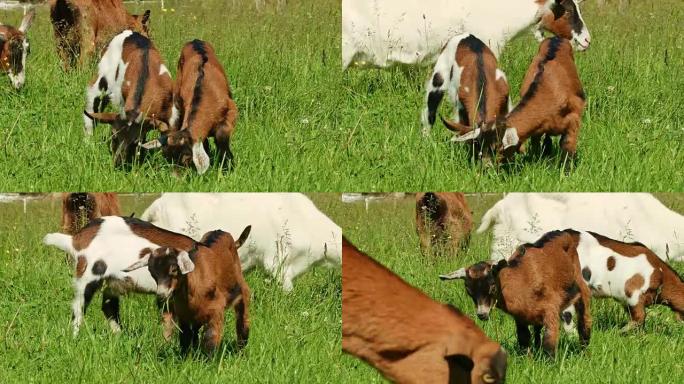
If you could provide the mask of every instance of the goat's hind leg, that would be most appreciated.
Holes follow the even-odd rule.
[[[114,333],[118,333],[121,331],[120,314],[120,297],[111,290],[107,288],[103,291],[102,304],[102,310],[105,316],[109,323],[110,327]]]
[[[75,337],[78,333],[83,320],[83,317],[94,295],[101,286],[103,281],[99,280],[89,280],[82,279],[77,281],[74,283],[75,293],[72,303],[72,318],[73,334]]]
[[[444,94],[448,89],[449,85],[452,81],[451,76],[451,69],[455,64],[455,52],[459,39],[455,42],[450,41],[446,46],[438,58],[431,76],[426,80],[425,87],[426,91],[425,100],[425,105],[421,115],[422,129],[423,136],[429,136],[431,129],[435,122],[438,108],[443,98]]]
[[[84,124],[84,132],[86,136],[91,136],[93,133],[94,120],[86,115],[86,113],[90,114],[103,111],[109,102],[110,100],[110,93],[106,79],[103,77],[98,76],[90,82],[86,89],[86,100],[85,113],[83,114]]]

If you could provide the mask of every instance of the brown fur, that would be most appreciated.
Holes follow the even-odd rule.
[[[119,216],[121,212],[117,194],[115,193],[64,193],[62,200],[62,219],[61,224],[62,232],[68,234],[73,235],[83,228],[87,223],[96,218],[104,216]]]
[[[97,104],[93,114],[84,113],[98,122],[111,124],[112,128],[111,148],[116,166],[132,163],[139,150],[144,158],[144,153],[138,145],[139,141],[144,141],[149,131],[157,129],[163,133],[167,130],[172,111],[173,93],[173,81],[168,73],[160,74],[160,69],[163,62],[161,55],[151,41],[143,36],[137,36],[149,45],[147,62],[144,61],[144,51],[135,42],[128,38],[124,41],[121,61],[127,64],[121,91],[124,102],[122,106],[125,118],[121,118],[120,113],[98,113]],[[139,81],[145,81],[140,104],[136,105],[135,94]],[[145,79],[141,79],[140,74],[145,65],[149,74]],[[89,83],[90,88],[99,80],[97,75]],[[134,122],[140,114],[144,116],[142,123]]]
[[[610,256],[607,261],[607,267],[608,271],[612,271],[615,267],[616,263],[616,261],[615,257],[611,256]]]
[[[238,115],[237,106],[233,100],[229,82],[224,70],[216,55],[213,47],[207,42],[197,40],[184,44],[178,63],[177,77],[174,89],[174,104],[180,114],[177,125],[168,136],[168,143],[163,149],[166,156],[182,166],[189,166],[193,163],[191,148],[194,143],[204,143],[208,138],[213,137],[219,153],[219,161],[225,161],[228,166],[232,159],[232,153],[230,149],[230,139],[234,131]],[[205,57],[194,48],[199,45],[205,52]],[[202,95],[198,103],[194,103],[197,91]],[[199,79],[201,69],[203,78]]]
[[[8,25],[0,25],[0,67],[4,73],[9,72],[11,65],[11,44],[21,44],[25,37],[25,34],[20,31],[16,28]]]
[[[204,326],[204,334],[202,344],[205,351],[210,354],[218,347],[222,339],[225,310],[227,306],[235,309],[236,317],[237,345],[242,348],[248,342],[249,324],[248,310],[250,291],[242,275],[237,249],[240,243],[236,243],[229,233],[221,232],[218,238],[208,246],[203,244],[212,233],[205,234],[202,243],[197,244],[195,252],[191,251],[191,257],[194,261],[195,270],[185,275],[179,273],[176,265],[171,264],[171,270],[167,264],[153,260],[171,257],[174,261],[178,253],[176,249],[165,247],[159,248],[152,252],[149,266],[150,270],[157,269],[152,274],[159,284],[161,276],[170,278],[173,291],[170,301],[170,308],[180,327],[180,339],[181,349],[185,352],[198,341],[198,331]]]
[[[126,29],[130,29],[145,35],[149,36],[149,28],[148,24],[149,10],[146,15],[130,15],[125,7],[122,0],[50,0],[50,14],[56,42],[57,51],[65,70],[81,65],[94,55],[98,57],[114,35]]]
[[[519,151],[523,143],[529,138],[534,138],[533,143],[538,146],[542,135],[547,135],[547,145],[551,135],[561,135],[561,149],[572,159],[575,155],[582,114],[585,104],[583,88],[574,61],[572,48],[568,40],[562,40],[553,59],[546,61],[551,39],[545,39],[541,44],[538,53],[530,65],[523,80],[521,91],[522,102],[510,112],[504,120],[498,122],[497,127],[498,136],[503,137],[504,130],[511,127],[516,129],[519,140],[517,145],[502,152],[505,157],[511,157],[514,153]],[[538,81],[534,95],[526,95],[530,90],[536,77]],[[539,69],[543,67],[543,73],[538,77]]]
[[[83,256],[79,256],[77,261],[76,268],[76,272],[75,274],[77,278],[78,278],[82,277],[86,270],[87,266],[87,262],[85,257]]]
[[[634,275],[629,279],[628,279],[625,285],[625,293],[627,297],[631,297],[634,291],[640,288],[644,285],[645,281],[643,276],[638,273]]]
[[[505,379],[506,355],[497,342],[492,341],[468,318],[455,308],[436,302],[360,251],[343,238],[342,291],[342,346],[344,351],[362,359],[377,369],[387,378],[395,382],[408,383],[446,382],[455,383],[503,383]]]
[[[422,250],[429,253],[433,246],[441,245],[449,245],[454,252],[467,244],[472,228],[472,214],[465,199],[465,194],[456,192],[416,193],[416,229],[419,237]]]

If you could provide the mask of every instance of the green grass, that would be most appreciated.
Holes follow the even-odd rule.
[[[97,293],[86,314],[84,326],[76,339],[72,338],[70,322],[71,280],[73,272],[61,251],[43,246],[40,241],[46,232],[58,231],[61,206],[59,199],[28,201],[26,213],[21,203],[0,203],[0,297],[0,383],[140,383],[144,382],[241,383],[306,383],[353,382],[354,373],[341,369],[341,282],[339,269],[315,268],[295,280],[293,293],[287,294],[262,270],[253,270],[245,274],[253,295],[250,309],[251,329],[249,343],[241,353],[232,352],[231,345],[235,340],[234,313],[227,310],[223,347],[214,359],[206,362],[201,354],[185,359],[179,355],[177,334],[169,345],[163,341],[161,325],[153,297],[148,295],[131,295],[122,299],[121,315],[124,328],[122,334],[112,335],[100,309],[101,295]],[[123,212],[141,214],[154,196],[129,195],[122,198]],[[321,209],[335,219],[335,213],[343,211],[337,195],[314,195],[313,199]]]
[[[380,191],[436,189],[482,191],[541,190],[555,191],[620,190],[677,191],[684,187],[683,115],[681,105],[684,82],[684,40],[676,22],[684,17],[684,5],[678,0],[633,0],[622,12],[614,1],[601,8],[593,1],[583,3],[583,14],[594,40],[589,51],[575,55],[588,98],[578,145],[579,164],[568,176],[558,166],[558,156],[541,160],[522,155],[510,170],[484,169],[468,160],[465,148],[448,143],[449,133],[438,123],[429,139],[421,138],[419,118],[424,96],[423,85],[432,68],[340,71],[340,0],[304,0],[290,3],[280,12],[272,4],[258,12],[250,0],[238,7],[218,0],[198,1],[169,0],[163,13],[158,3],[128,3],[133,13],[152,8],[152,37],[173,74],[182,44],[196,37],[213,43],[232,83],[240,115],[232,145],[238,164],[232,173],[213,169],[201,177],[192,168],[176,174],[160,153],[130,171],[114,169],[107,144],[108,126],[100,126],[92,140],[84,140],[82,129],[85,84],[94,74],[94,64],[79,71],[64,74],[58,62],[46,7],[41,7],[30,33],[32,47],[25,90],[14,92],[5,76],[0,77],[0,92],[4,97],[0,109],[0,191],[115,190],[124,192],[241,190],[246,191]],[[510,80],[513,100],[517,102],[520,81],[538,47],[530,33],[524,32],[506,47],[500,61]],[[21,20],[20,11],[2,11],[0,20],[15,25]],[[440,113],[450,114],[444,102]]]
[[[422,139],[419,114],[424,104],[424,81],[431,74],[432,67],[410,70],[348,70],[343,76],[342,126],[348,133],[344,148],[347,161],[340,174],[354,176],[351,188],[382,191],[431,190],[504,191],[613,191],[618,190],[681,191],[684,186],[684,172],[681,165],[684,161],[684,114],[681,108],[684,85],[684,40],[677,22],[684,17],[684,3],[678,0],[632,0],[624,12],[620,12],[616,1],[609,2],[605,7],[597,7],[595,0],[582,3],[582,14],[592,36],[592,44],[588,51],[574,56],[588,98],[579,138],[577,167],[566,177],[558,165],[560,155],[540,160],[529,155],[521,157],[511,170],[481,169],[480,164],[470,162],[465,147],[447,142],[451,135],[439,121],[435,126],[429,139]],[[524,74],[539,46],[530,32],[524,31],[504,49],[499,65],[507,73],[514,105],[519,99],[519,90]],[[442,102],[441,115],[451,116],[451,106]]]
[[[6,76],[0,76],[0,93],[3,99],[0,105],[0,191],[113,190],[127,192],[232,190],[259,191],[305,190],[310,191],[331,190],[331,173],[343,161],[338,154],[342,134],[335,127],[337,107],[342,97],[339,91],[340,72],[340,0],[307,0],[291,2],[281,12],[270,2],[263,11],[256,11],[253,0],[233,2],[220,0],[194,1],[166,0],[167,12],[162,12],[159,2],[128,4],[129,11],[136,14],[151,8],[152,39],[174,76],[182,44],[195,38],[205,39],[214,46],[230,80],[240,115],[232,142],[237,164],[233,172],[221,172],[213,167],[201,177],[192,169],[177,177],[160,153],[131,171],[118,170],[113,167],[108,145],[109,126],[99,125],[92,140],[84,140],[82,118],[86,84],[95,74],[95,64],[80,71],[64,74],[58,60],[47,6],[40,7],[29,35],[31,50],[27,65],[27,84],[21,92],[13,91]],[[21,11],[1,11],[0,21],[17,26],[21,19]],[[345,185],[342,179],[336,185]]]
[[[349,205],[338,221],[349,240],[410,283],[437,300],[455,305],[476,321],[489,337],[499,342],[509,352],[507,383],[684,383],[684,364],[681,357],[684,353],[684,323],[678,321],[668,308],[655,306],[648,309],[645,329],[622,335],[619,330],[628,320],[628,316],[619,303],[610,299],[591,301],[591,312],[593,323],[591,342],[586,350],[581,351],[576,337],[562,333],[557,359],[551,360],[538,354],[530,355],[517,350],[514,320],[498,309],[492,312],[490,320],[485,322],[476,319],[474,305],[466,293],[462,282],[449,283],[440,281],[438,275],[489,258],[491,234],[473,234],[469,248],[456,255],[432,258],[421,256],[415,231],[415,204],[412,197],[400,200],[371,203],[367,212],[362,204]],[[355,382],[382,382],[381,376],[363,362],[347,355],[343,361],[347,369],[356,371]],[[477,223],[485,211],[500,198],[499,194],[487,195],[471,195],[467,197]],[[684,194],[656,195],[669,207],[680,213],[684,212]],[[677,262],[674,266],[680,273],[684,272],[684,264]]]

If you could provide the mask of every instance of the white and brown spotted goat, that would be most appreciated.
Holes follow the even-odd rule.
[[[112,138],[111,147],[116,166],[133,162],[139,150],[139,144],[144,141],[147,133],[152,129],[167,130],[171,119],[173,98],[173,84],[169,71],[163,63],[161,55],[148,38],[136,32],[127,30],[113,37],[98,66],[98,75],[86,89],[86,105],[84,113],[85,135],[93,135],[93,121],[106,123],[112,125]],[[115,113],[106,113],[102,112],[109,102],[121,112]]]
[[[200,174],[205,173],[210,166],[210,158],[207,153],[209,137],[213,137],[218,151],[218,163],[230,167],[234,158],[230,148],[230,140],[235,128],[238,112],[227,77],[215,54],[213,47],[207,42],[196,39],[184,45],[179,59],[176,84],[174,90],[174,118],[171,132],[143,145],[146,149],[161,148],[166,157],[177,164],[188,166],[192,163]]]
[[[78,333],[85,311],[96,292],[105,284],[102,309],[113,331],[118,332],[121,328],[119,318],[119,297],[130,292],[153,294],[159,293],[159,288],[156,281],[146,268],[128,272],[123,271],[159,247],[169,247],[179,250],[179,264],[187,265],[187,261],[183,255],[188,256],[192,253],[196,257],[204,257],[214,252],[209,246],[199,243],[187,236],[162,229],[142,220],[129,217],[107,216],[91,221],[88,225],[73,236],[61,233],[51,233],[46,235],[42,241],[47,245],[57,247],[73,256],[77,261],[73,285],[75,290],[72,304],[74,336]],[[170,337],[173,330],[169,313],[162,313],[165,322],[164,337]]]
[[[35,10],[30,10],[23,18],[19,28],[0,24],[0,66],[2,72],[7,73],[14,88],[18,90],[22,88],[25,82],[26,74],[26,60],[30,50],[27,32],[32,23],[35,14]]]
[[[521,89],[521,100],[514,109],[496,123],[476,128],[456,138],[456,141],[466,141],[480,138],[484,132],[493,131],[501,140],[498,151],[506,159],[510,159],[521,147],[526,140],[531,138],[534,145],[539,146],[543,135],[545,135],[544,151],[550,150],[552,135],[561,135],[560,146],[564,154],[571,160],[575,157],[582,115],[585,105],[585,96],[575,64],[570,41],[559,37],[544,39],[538,53],[526,72]]]
[[[641,243],[625,243],[591,232],[564,230],[576,239],[576,245],[584,279],[592,291],[594,297],[612,297],[625,305],[631,320],[622,330],[626,331],[643,325],[646,315],[645,308],[654,304],[664,305],[672,309],[680,320],[684,320],[684,283],[679,275],[653,252]]]
[[[498,117],[502,117],[507,114],[509,106],[509,87],[504,72],[497,67],[497,60],[493,52],[480,40],[471,34],[463,34],[450,39],[440,54],[432,74],[426,84],[426,105],[422,113],[423,129],[423,134],[428,135],[436,119],[437,109],[446,91],[455,109],[454,114],[455,122],[448,122],[443,120],[447,128],[463,134],[470,130],[470,126],[478,127],[495,122]],[[488,156],[496,142],[496,136],[491,140],[479,140],[483,144],[474,146],[482,156]]]

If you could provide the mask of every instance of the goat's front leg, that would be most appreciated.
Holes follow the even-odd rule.
[[[218,155],[218,164],[228,169],[233,169],[233,159],[234,157],[230,147],[230,132],[226,126],[220,126],[215,135],[215,141],[217,149]]]
[[[580,119],[579,115],[575,113],[571,113],[565,117],[564,121],[565,133],[561,136],[560,145],[562,152],[562,160],[566,167],[575,162],[577,139],[580,127]]]
[[[110,327],[114,333],[118,333],[121,331],[120,316],[120,301],[119,296],[115,294],[109,289],[105,289],[103,293],[102,302],[102,310],[109,323]]]
[[[185,322],[180,322],[180,328],[179,337],[181,354],[185,355],[189,352],[190,348],[196,346],[197,344],[199,332],[199,328],[189,323]]]
[[[211,357],[216,349],[219,345],[222,339],[223,332],[224,314],[222,310],[220,313],[215,315],[205,326],[202,343],[202,347],[207,356]]]
[[[543,349],[552,359],[555,355],[558,342],[559,334],[559,311],[549,311],[544,317],[544,334],[542,344]]]
[[[530,340],[531,336],[528,324],[516,319],[515,321],[516,325],[516,329],[518,344],[521,349],[525,350],[529,349],[530,345]]]
[[[174,331],[174,327],[173,314],[171,308],[169,308],[166,301],[157,297],[156,300],[156,304],[161,313],[161,320],[163,327],[163,335],[164,339],[168,342],[170,341],[173,335]]]

